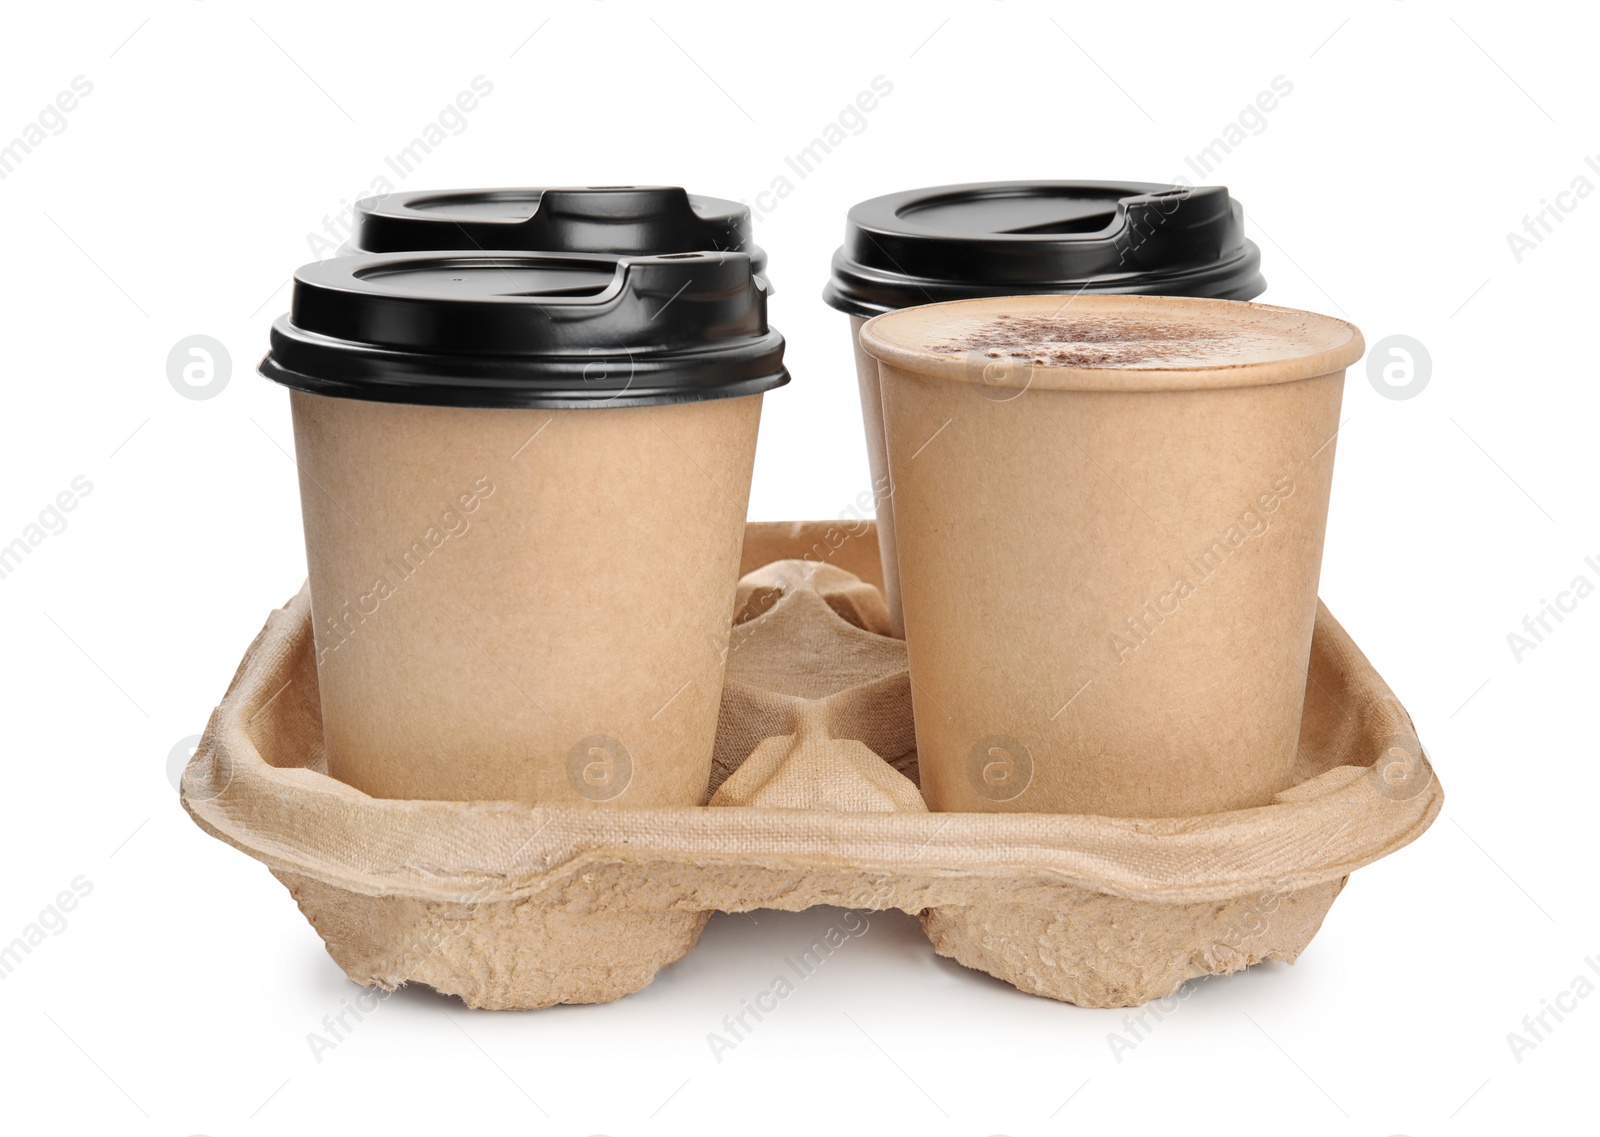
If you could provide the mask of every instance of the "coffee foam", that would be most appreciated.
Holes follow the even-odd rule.
[[[1093,367],[1151,366],[1164,364],[1205,365],[1224,359],[1234,359],[1248,351],[1248,345],[1233,331],[1196,323],[1126,316],[1121,318],[1003,314],[980,323],[952,342],[928,345],[928,350],[941,354],[981,354],[987,358],[1016,360],[1042,366]]]
[[[905,309],[876,318],[863,331],[863,345],[880,359],[910,369],[961,375],[992,361],[1016,362],[1031,368],[1082,373],[1115,371],[1194,376],[1199,386],[1305,377],[1341,369],[1361,355],[1360,333],[1346,322],[1308,312],[1242,302],[1176,297],[1082,295],[986,298]]]

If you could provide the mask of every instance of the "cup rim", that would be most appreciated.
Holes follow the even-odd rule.
[[[935,320],[949,322],[953,333],[962,320],[985,314],[1054,315],[1069,307],[1079,316],[1139,313],[1170,319],[1188,315],[1204,322],[1276,332],[1286,344],[1283,353],[1249,361],[1165,366],[1142,364],[1066,365],[1021,361],[1029,390],[1132,392],[1204,390],[1271,385],[1343,372],[1366,352],[1362,332],[1348,321],[1303,310],[1244,301],[1174,296],[1079,294],[1075,295],[1028,295],[948,301],[896,310],[869,319],[860,329],[861,348],[883,365],[924,376],[980,384],[988,381],[974,363],[974,352],[936,352],[910,333],[915,329],[928,329]]]

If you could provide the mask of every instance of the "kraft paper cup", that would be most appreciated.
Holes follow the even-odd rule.
[[[731,619],[762,396],[668,406],[607,409],[492,410],[369,403],[294,392],[292,398],[330,774],[377,797],[651,805],[699,804],[705,794],[722,684],[722,653]]]
[[[780,337],[765,324],[764,291],[744,254],[677,254],[648,258],[512,253],[420,253],[331,259],[299,270],[292,314],[277,321],[263,373],[291,389],[327,765],[330,775],[378,798],[673,807],[702,804],[707,793],[763,392],[786,382]]]
[[[876,525],[884,586],[891,631],[894,636],[904,638],[904,628],[899,590],[893,504],[893,491],[889,471],[877,361],[862,348],[860,333],[866,320],[859,316],[851,316],[852,338],[875,507]]]
[[[1168,297],[1081,296],[980,299],[909,308],[870,320],[860,332],[863,349],[878,361],[894,502],[898,563],[924,796],[935,810],[1003,810],[1132,816],[1182,816],[1264,805],[1290,784],[1298,741],[1344,373],[1364,351],[1360,332],[1348,323],[1310,313],[1239,302]]]
[[[1155,294],[1248,300],[1264,291],[1258,247],[1244,236],[1243,209],[1223,186],[1194,187],[1140,182],[1027,180],[981,182],[903,190],[860,202],[849,209],[844,243],[835,253],[824,302],[850,316],[889,615],[893,634],[903,636],[892,487],[886,453],[876,362],[862,350],[859,335],[865,320],[881,313],[941,301],[1027,294]]]

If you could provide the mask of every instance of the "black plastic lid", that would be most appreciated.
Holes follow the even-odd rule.
[[[352,399],[455,407],[548,408],[674,404],[759,393],[787,383],[782,337],[766,323],[765,291],[744,254],[701,252],[646,256],[496,253],[407,253],[338,257],[304,266],[296,272],[291,312],[275,321],[261,374],[296,390]]]
[[[718,251],[747,253],[758,276],[766,270],[766,253],[752,243],[749,210],[736,202],[690,194],[678,187],[607,186],[564,188],[516,188],[392,193],[360,199],[355,205],[356,223],[346,251],[358,253],[457,250],[504,250],[627,254],[644,256],[681,252]]]
[[[845,243],[836,253],[824,300],[836,309],[860,317],[937,301],[1009,295],[1076,292],[1158,294],[1230,299],[1252,299],[1264,290],[1258,246],[1244,237],[1242,208],[1223,187],[1188,187],[1149,183],[1078,181],[979,182],[905,191],[860,202],[848,212]]]

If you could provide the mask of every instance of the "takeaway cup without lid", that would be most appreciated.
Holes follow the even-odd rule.
[[[1006,810],[1145,817],[1194,815],[1264,805],[1290,784],[1297,750],[1345,368],[1364,350],[1359,331],[1342,320],[1260,304],[1171,297],[996,297],[911,308],[877,317],[862,328],[862,347],[879,363],[922,791],[934,810]]]

